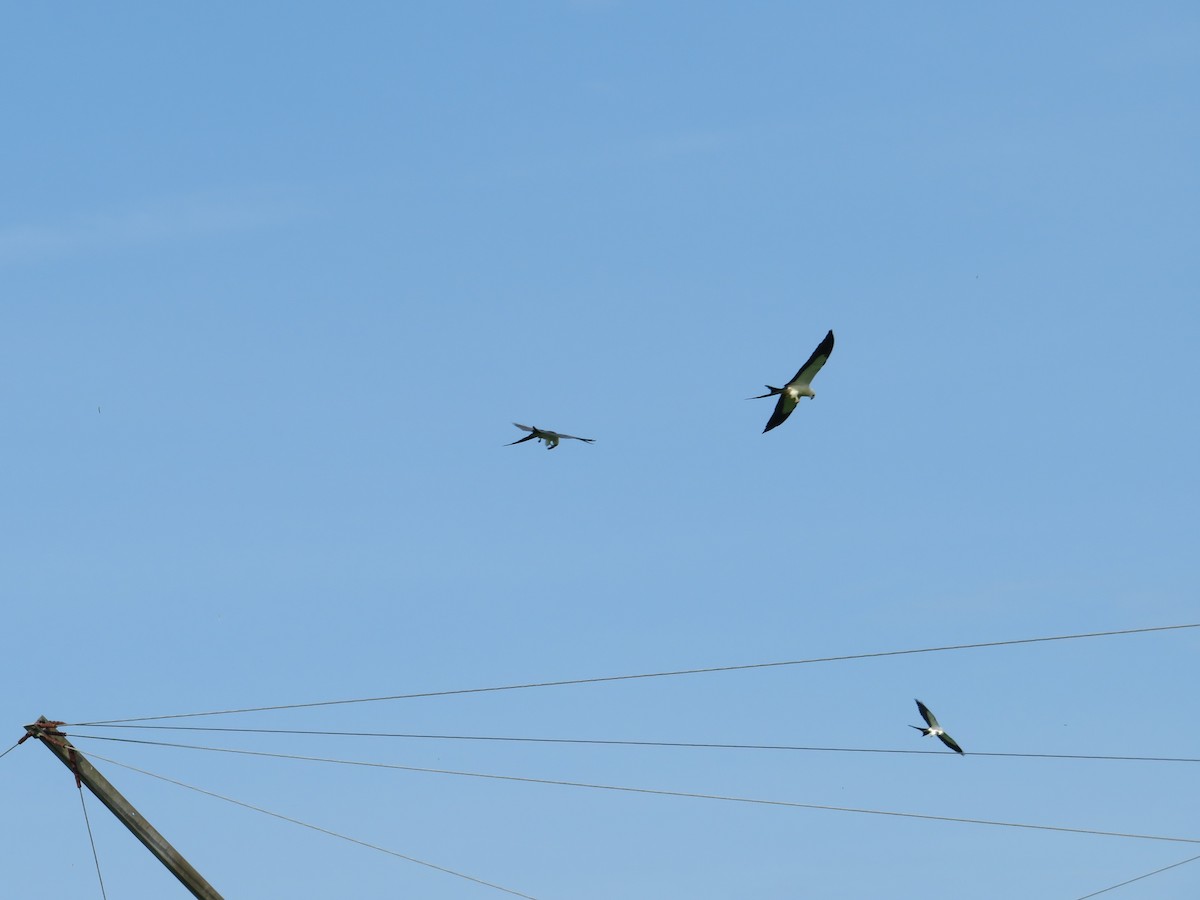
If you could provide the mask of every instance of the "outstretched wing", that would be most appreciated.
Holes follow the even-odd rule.
[[[779,399],[771,416],[763,431],[765,433],[783,423],[797,406],[797,399],[793,397],[788,393],[784,392],[779,395]]]
[[[813,378],[821,369],[831,354],[834,344],[834,335],[831,329],[810,357],[798,371],[788,384],[794,386],[810,384]]]
[[[558,433],[558,437],[561,439],[573,439],[578,440],[589,443],[595,442],[595,439],[586,438],[569,435],[568,434]]]
[[[937,737],[948,747],[958,753],[965,755],[964,752],[956,742],[949,735],[944,732],[937,733]]]
[[[936,718],[928,708],[919,700],[915,700],[918,710],[929,727],[936,728],[940,727]]]
[[[538,436],[535,434],[530,434],[511,443],[504,445],[506,446],[510,446],[532,440]]]

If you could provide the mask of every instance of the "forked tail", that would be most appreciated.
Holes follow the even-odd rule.
[[[768,389],[769,393],[763,395],[759,395],[746,399],[761,399],[781,394],[783,390],[779,388],[768,385],[763,385]]]

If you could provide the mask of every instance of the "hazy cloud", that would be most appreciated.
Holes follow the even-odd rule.
[[[10,266],[81,255],[89,255],[209,236],[268,228],[296,219],[300,213],[297,202],[276,197],[236,197],[207,195],[162,200],[123,210],[77,214],[58,221],[20,223],[0,225],[0,265]]]

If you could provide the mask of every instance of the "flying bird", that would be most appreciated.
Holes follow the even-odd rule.
[[[763,431],[765,433],[783,423],[797,406],[801,397],[816,397],[810,385],[812,380],[823,366],[831,354],[834,344],[834,335],[831,329],[809,358],[790,381],[782,388],[765,385],[770,393],[747,399],[760,399],[778,395],[779,399],[773,412]]]
[[[535,426],[532,427],[513,422],[516,428],[532,433],[505,446],[510,446],[535,439],[546,444],[546,449],[553,450],[562,439],[571,439],[591,443],[595,442],[595,439],[579,437],[547,430],[540,429]]]
[[[960,746],[944,731],[933,714],[920,700],[915,700],[916,704],[921,715],[928,727],[923,728],[919,726],[909,726],[922,732],[924,736],[934,735],[944,744],[951,749],[961,755],[965,753]]]

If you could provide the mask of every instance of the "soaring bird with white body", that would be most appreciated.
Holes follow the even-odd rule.
[[[960,755],[965,754],[960,746],[944,731],[931,711],[919,700],[915,700],[916,704],[921,715],[928,727],[908,726],[922,732],[924,736],[935,736],[945,745]]]
[[[831,354],[834,344],[834,335],[831,329],[810,357],[787,384],[782,388],[766,385],[769,393],[747,399],[760,399],[778,395],[779,399],[773,412],[763,431],[765,433],[783,423],[797,406],[801,397],[815,398],[815,394],[811,387],[811,381],[823,366]]]
[[[532,433],[505,446],[510,446],[535,439],[546,444],[546,449],[551,450],[556,448],[562,439],[570,439],[577,440],[587,443],[594,443],[595,439],[579,437],[524,425],[514,422],[515,427]]]

